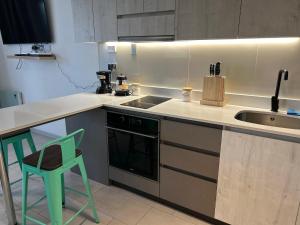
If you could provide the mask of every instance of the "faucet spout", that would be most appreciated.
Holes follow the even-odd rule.
[[[279,106],[279,95],[281,83],[282,77],[284,74],[284,80],[288,80],[289,74],[287,70],[283,69],[279,71],[277,82],[275,93],[274,97],[273,95],[271,101],[272,105],[271,107],[271,111],[276,112],[278,112]]]

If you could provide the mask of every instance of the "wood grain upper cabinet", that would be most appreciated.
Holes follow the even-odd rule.
[[[107,41],[116,41],[118,40],[117,33],[117,25],[116,0],[94,0],[93,6],[94,8],[94,18],[95,36],[95,40],[104,42]]]
[[[223,131],[218,181],[215,217],[220,220],[233,225],[267,225],[274,224],[295,225],[298,211],[300,195],[300,144],[296,143],[229,131]]]
[[[73,13],[75,42],[90,42],[99,41],[103,42],[108,41],[113,41],[117,40],[117,27],[116,4],[116,0],[73,0],[71,1]]]
[[[132,14],[143,13],[143,0],[117,0],[117,15],[125,15]]]
[[[189,40],[227,38],[236,38],[238,34],[238,30],[239,18],[240,12],[241,0],[228,0],[224,1],[216,0],[177,0],[176,7],[176,19],[177,23],[176,25],[177,29],[176,40]]]
[[[175,10],[176,1],[174,0],[144,0],[144,12],[155,12],[166,11]]]
[[[148,16],[134,17],[129,17],[119,18],[118,21],[118,37],[122,39],[122,38],[127,37],[145,37],[166,36],[170,36],[174,35],[174,15],[152,15]]]
[[[298,0],[243,0],[241,10],[241,15],[239,33],[239,37],[279,37],[300,36],[300,1]]]
[[[78,42],[90,42],[95,41],[94,23],[93,12],[93,0],[72,0],[71,5],[72,3],[72,7],[74,26],[74,31],[75,41]]]

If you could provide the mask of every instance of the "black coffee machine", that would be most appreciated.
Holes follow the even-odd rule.
[[[100,82],[100,86],[97,88],[96,93],[97,94],[103,94],[112,93],[111,78],[111,71],[98,71],[100,72],[96,72],[98,78]]]

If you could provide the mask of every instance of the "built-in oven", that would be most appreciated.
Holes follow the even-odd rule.
[[[159,155],[159,120],[150,118],[142,117],[120,113],[114,112],[107,112],[107,128],[108,138],[109,160],[109,165],[132,174],[138,175],[154,181],[158,181]]]

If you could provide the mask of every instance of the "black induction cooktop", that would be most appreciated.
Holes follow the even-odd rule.
[[[131,101],[122,104],[120,105],[126,106],[133,107],[137,108],[148,109],[152,107],[167,101],[171,99],[171,98],[162,97],[154,96],[147,96],[145,97]]]

